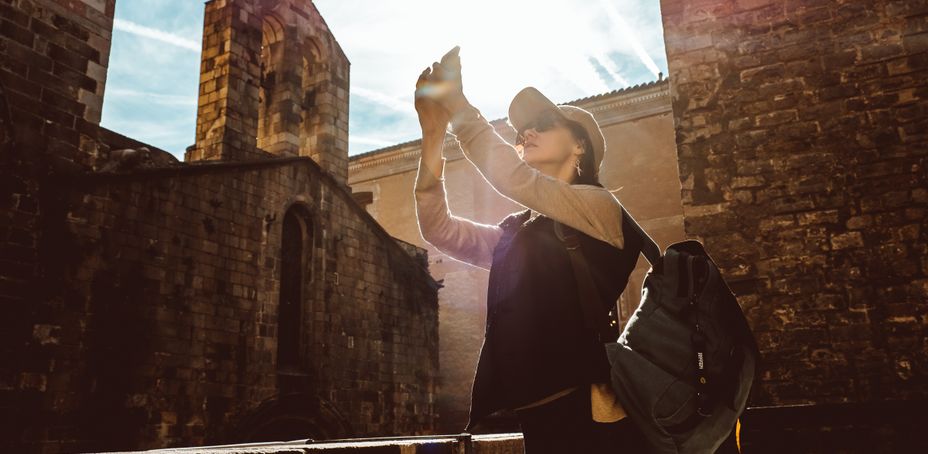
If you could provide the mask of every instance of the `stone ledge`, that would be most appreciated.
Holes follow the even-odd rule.
[[[156,454],[301,454],[319,451],[342,453],[393,454],[414,454],[418,453],[439,454],[523,454],[522,433],[508,433],[475,435],[463,433],[454,435],[363,438],[330,440],[315,442],[311,440],[299,440],[284,442],[272,442],[180,448],[159,449],[143,451]]]

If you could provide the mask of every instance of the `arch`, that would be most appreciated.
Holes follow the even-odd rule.
[[[301,48],[302,60],[301,112],[300,143],[300,154],[305,156],[319,153],[326,145],[320,141],[320,134],[324,127],[325,116],[320,114],[319,100],[329,93],[328,83],[331,77],[329,73],[329,63],[324,48],[316,37],[307,35],[302,38]]]
[[[306,363],[303,359],[303,340],[307,337],[303,331],[307,312],[305,286],[307,273],[311,261],[306,256],[312,257],[314,230],[311,215],[304,205],[298,203],[290,206],[285,213],[281,229],[280,264],[277,324],[277,371],[286,372],[305,370]]]
[[[267,139],[271,134],[272,116],[270,112],[274,101],[280,63],[282,59],[283,49],[285,42],[285,29],[283,21],[277,16],[273,14],[266,14],[262,20],[262,42],[259,56],[260,86],[258,92],[258,112],[257,147],[267,151]]]
[[[261,78],[258,107],[258,124],[256,141],[258,148],[279,156],[297,156],[299,148],[299,103],[302,72],[299,66],[299,53],[301,49],[296,37],[300,33],[292,22],[288,22],[289,16],[272,12],[262,16],[262,45],[259,59]]]
[[[307,57],[316,62],[320,62],[327,59],[327,54],[324,50],[324,47],[316,36],[305,34],[300,37],[301,43],[301,53],[305,58]]]
[[[354,433],[349,422],[334,404],[316,395],[308,393],[280,394],[267,400],[240,420],[232,434],[230,441],[240,443],[271,441],[281,441],[305,439],[321,440],[353,437]]]
[[[274,14],[267,14],[263,17],[262,24],[262,46],[282,41],[284,38],[284,22],[279,17]]]

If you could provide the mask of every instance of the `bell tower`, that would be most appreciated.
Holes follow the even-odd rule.
[[[186,162],[214,160],[231,161],[259,159],[271,156],[309,156],[341,183],[347,185],[349,62],[311,0],[211,0],[206,3],[205,12],[196,136],[196,143],[185,155]]]

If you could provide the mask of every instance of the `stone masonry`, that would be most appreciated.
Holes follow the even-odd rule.
[[[902,408],[919,415],[928,390],[928,173],[928,2],[922,0],[861,2],[806,0],[661,0],[687,236],[703,241],[737,294],[759,339],[764,358],[748,405],[821,404],[852,403],[860,425],[813,433],[841,444],[851,451],[891,447],[893,428],[870,432],[876,423],[866,417],[881,408]],[[769,431],[764,438],[774,443],[781,432]],[[910,406],[886,403],[911,402]]]
[[[212,0],[206,3],[196,137],[196,146],[187,152],[186,161],[216,160],[237,160],[262,156],[268,153],[278,156],[311,156],[343,185],[347,179],[349,62],[310,1],[259,1]]]
[[[166,152],[99,126],[115,5],[113,0],[0,0],[0,275],[0,452],[77,452],[136,449],[285,439],[432,434],[438,371],[438,284],[428,275],[426,250],[390,237],[354,200],[347,188],[347,61],[310,1],[207,1],[198,134],[184,164]]]

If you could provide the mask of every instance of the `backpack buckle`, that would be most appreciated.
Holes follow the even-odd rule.
[[[558,221],[554,221],[554,230],[556,235],[561,241],[565,243],[567,250],[573,250],[578,249],[580,244],[579,238],[575,231],[567,226],[567,234],[564,233],[564,225]]]
[[[567,249],[571,249],[571,250],[579,248],[580,244],[579,239],[575,234],[569,234],[571,235],[566,235],[564,240]]]

